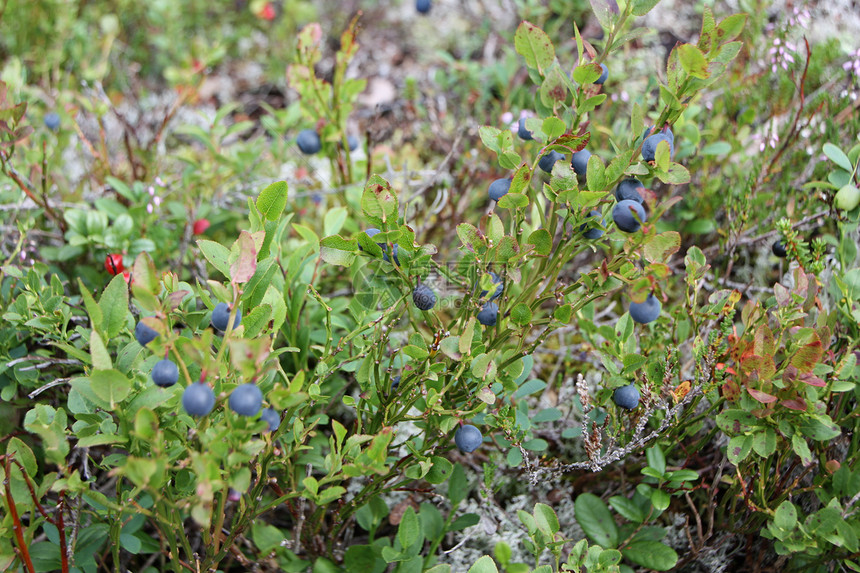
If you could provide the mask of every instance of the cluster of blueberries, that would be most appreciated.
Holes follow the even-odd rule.
[[[260,413],[260,418],[267,423],[269,431],[274,431],[280,426],[280,416],[276,410],[269,408],[261,410],[263,399],[262,391],[253,383],[245,383],[235,387],[228,400],[229,407],[237,414],[252,417]],[[214,392],[210,386],[202,381],[189,384],[183,392],[182,405],[187,414],[194,416],[204,416],[210,413],[216,402]],[[177,383],[179,376],[178,367],[173,361],[166,357],[154,365],[151,375],[154,384],[163,388],[170,387]],[[214,308],[211,318],[211,324],[218,332],[227,331],[231,309],[227,303],[221,302]],[[159,335],[156,331],[142,322],[138,322],[134,331],[135,338],[140,345],[145,347]],[[241,311],[238,310],[232,328],[237,328],[241,322]]]

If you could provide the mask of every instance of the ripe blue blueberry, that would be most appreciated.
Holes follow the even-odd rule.
[[[357,136],[353,135],[349,135],[347,138],[348,147],[351,152],[356,150],[359,146],[359,140]]]
[[[172,361],[166,358],[156,363],[150,376],[155,384],[160,387],[168,387],[173,385],[178,381],[179,373],[177,365]]]
[[[552,172],[553,167],[557,161],[562,160],[566,157],[562,154],[553,150],[546,154],[539,160],[538,165],[542,170],[548,173]]]
[[[587,222],[580,225],[580,230],[585,238],[591,240],[598,239],[604,235],[604,230],[601,228],[592,226]],[[592,210],[587,217],[602,217],[600,211]],[[600,226],[605,226],[605,221],[601,218],[600,221]]]
[[[661,312],[661,302],[653,294],[649,294],[648,298],[644,302],[640,303],[632,302],[629,308],[630,317],[636,322],[642,324],[646,324],[652,322],[658,318]]]
[[[504,289],[504,285],[501,277],[491,271],[487,274],[490,274],[492,279],[493,283],[498,285],[494,293],[490,298],[491,301],[501,296]],[[482,290],[478,298],[482,298],[487,295],[488,291]]]
[[[772,244],[771,249],[773,254],[778,257],[783,258],[787,257],[787,251],[784,244],[781,240],[777,240]]]
[[[477,318],[480,323],[485,326],[493,326],[497,323],[498,313],[498,305],[494,302],[488,302],[483,307],[481,311],[477,314]]]
[[[478,428],[470,424],[465,424],[460,427],[455,434],[455,443],[459,450],[464,453],[470,453],[476,450],[481,444],[483,440],[482,434]]]
[[[592,154],[586,148],[572,154],[571,165],[577,175],[584,176],[587,174],[587,167],[588,161]]]
[[[644,141],[642,148],[642,156],[645,161],[654,161],[657,147],[660,141],[665,141],[669,144],[670,157],[674,154],[674,149],[673,140],[665,133],[660,132],[650,136]]]
[[[638,406],[640,398],[640,394],[634,383],[617,388],[614,392],[613,399],[617,406],[630,410],[634,409]]]
[[[391,378],[391,392],[395,391],[398,387],[401,381],[401,377],[402,376],[398,375]]]
[[[640,139],[644,140],[650,135],[663,132],[668,137],[670,142],[674,144],[674,135],[670,127],[664,127],[665,131],[659,130],[652,132],[656,127],[652,125],[645,128]]]
[[[495,180],[491,183],[488,189],[490,199],[497,201],[507,194],[510,188],[511,182],[511,178],[503,178]]]
[[[158,335],[157,331],[156,331],[142,322],[138,322],[135,327],[134,336],[138,343],[142,346],[146,346],[150,342],[155,339]]]
[[[416,10],[420,13],[425,14],[429,12],[431,8],[431,0],[416,0]]]
[[[213,327],[222,332],[226,330],[228,325],[230,312],[230,306],[224,302],[220,302],[212,312],[211,323]],[[241,324],[241,311],[237,310],[233,325],[234,330]]]
[[[247,383],[237,386],[231,393],[228,401],[230,409],[239,415],[248,416],[254,416],[259,412],[262,405],[263,396],[261,391],[254,383]]]
[[[602,69],[602,73],[601,76],[593,83],[600,85],[604,84],[608,77],[608,68],[606,64],[602,63],[600,65]]]
[[[639,191],[639,189],[644,189],[644,185],[637,179],[633,178],[629,178],[620,182],[615,191],[615,196],[618,201],[627,200],[632,200],[643,204],[644,200]]]
[[[641,203],[631,200],[622,200],[617,203],[613,209],[612,216],[615,223],[619,230],[624,232],[631,233],[638,231],[641,226],[641,222],[645,222],[647,218],[644,208]]]
[[[183,394],[182,401],[183,408],[189,415],[196,416],[205,416],[211,411],[215,403],[215,396],[213,390],[205,383],[202,382],[198,383],[193,383],[187,386]]]
[[[529,141],[533,139],[533,134],[527,129],[525,124],[526,118],[520,117],[518,124],[518,136],[523,140]]]
[[[277,411],[271,408],[267,408],[262,411],[260,415],[260,419],[264,421],[268,424],[268,431],[273,432],[277,430],[279,426],[281,421],[280,416]]]
[[[436,302],[436,296],[432,289],[424,284],[420,284],[414,289],[413,296],[413,302],[421,311],[428,311],[433,308]]]
[[[320,152],[321,147],[321,141],[319,136],[315,130],[311,129],[306,129],[299,132],[295,142],[303,154],[310,155]]]
[[[46,127],[53,131],[55,131],[59,128],[60,124],[60,116],[55,112],[48,112],[44,117],[44,123]]]

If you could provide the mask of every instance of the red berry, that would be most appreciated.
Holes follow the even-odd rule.
[[[198,235],[202,234],[210,227],[210,223],[207,219],[203,218],[202,219],[198,219],[194,221],[193,226],[193,234]]]
[[[110,254],[106,257],[104,265],[105,269],[109,274],[114,275],[122,273],[125,269],[123,262],[122,254],[114,253]]]
[[[267,2],[263,9],[259,12],[259,17],[268,21],[271,21],[275,19],[276,15],[274,7],[271,2]]]

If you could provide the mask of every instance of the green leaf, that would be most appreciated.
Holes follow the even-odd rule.
[[[498,202],[498,207],[508,209],[512,209],[523,208],[529,205],[529,200],[526,195],[519,193],[508,193],[502,197]]]
[[[97,396],[109,404],[111,411],[115,408],[117,402],[121,401],[128,396],[132,386],[131,381],[119,371],[114,369],[107,370],[95,370],[90,374],[89,378],[92,390]]]
[[[794,434],[792,437],[792,449],[801,459],[802,465],[807,466],[811,464],[813,460],[812,454],[805,439],[799,434]]]
[[[671,500],[669,493],[659,489],[654,489],[651,493],[651,500],[652,504],[656,510],[661,512],[667,509],[670,504]]]
[[[267,524],[262,520],[252,520],[251,536],[258,549],[265,554],[280,546],[285,537],[281,530],[276,527]]]
[[[540,86],[539,90],[542,103],[549,108],[551,108],[558,103],[563,102],[568,98],[568,90],[566,84],[566,79],[562,73],[559,65],[555,64],[550,68],[546,77]]]
[[[604,191],[607,182],[605,180],[605,167],[602,160],[595,154],[592,154],[587,164],[587,171],[586,176],[588,189],[593,192]]]
[[[152,294],[159,294],[158,279],[152,259],[148,253],[144,251],[138,254],[133,265],[132,272],[132,285],[140,287]]]
[[[452,508],[456,508],[469,493],[468,481],[462,466],[459,464],[455,464],[448,483],[448,497],[451,502]]]
[[[265,218],[271,221],[277,220],[286,206],[288,198],[288,185],[286,181],[279,181],[271,184],[264,189],[257,198],[256,207]]]
[[[635,16],[643,16],[647,14],[651,9],[653,9],[660,0],[633,0],[633,4],[632,11]]]
[[[676,564],[678,560],[678,555],[673,549],[657,541],[635,541],[621,550],[624,557],[636,564],[648,569],[658,571],[667,571],[673,568]]]
[[[765,458],[771,456],[775,451],[777,443],[777,437],[775,431],[771,428],[768,427],[761,431],[754,434],[752,448],[760,456]]]
[[[731,152],[731,145],[724,141],[718,141],[706,145],[699,151],[699,155],[706,156],[712,156],[725,155]]]
[[[534,511],[534,515],[537,527],[549,535],[550,537],[561,529],[560,528],[558,518],[553,509],[547,505],[540,503],[536,503]]]
[[[829,441],[841,435],[841,429],[827,415],[822,416],[804,417],[797,428],[806,436],[818,441]]]
[[[398,213],[398,202],[396,194],[393,192],[390,185],[385,179],[378,175],[372,175],[365,186],[362,196],[361,203],[363,213],[372,222],[381,227],[385,227],[388,223],[396,224]]]
[[[613,25],[614,18],[613,15],[613,10],[610,5],[610,0],[589,0],[593,11],[600,24],[605,30],[609,30]],[[615,7],[615,11],[617,11],[617,5],[614,1]]]
[[[717,37],[720,42],[727,42],[732,40],[738,36],[743,31],[748,15],[742,13],[740,14],[734,14],[727,17],[717,26]]]
[[[655,445],[646,449],[646,455],[649,466],[654,469],[660,474],[665,474],[666,470],[666,462],[665,457],[659,444],[655,444]]]
[[[408,506],[401,519],[398,530],[398,538],[404,550],[413,545],[418,538],[419,534],[419,524],[417,516],[413,508]]]
[[[527,66],[535,68],[541,73],[552,64],[555,59],[555,52],[554,47],[548,35],[542,30],[533,24],[527,21],[522,21],[518,27],[515,34],[514,41],[516,51],[525,59]]]
[[[523,303],[519,303],[513,307],[510,312],[510,317],[513,322],[521,326],[524,326],[530,323],[532,319],[532,312],[528,304]]]
[[[644,245],[644,249],[643,253],[645,257],[649,262],[658,263],[666,263],[671,256],[679,250],[681,243],[680,234],[674,231],[669,231],[648,237]]]
[[[527,244],[535,245],[535,252],[541,255],[549,255],[552,250],[553,241],[548,231],[544,229],[537,229],[528,236]]]
[[[554,140],[564,134],[566,127],[563,121],[555,117],[549,117],[544,119],[542,125],[542,130],[549,141]]]
[[[615,548],[618,543],[618,529],[606,504],[596,495],[589,493],[583,493],[576,498],[575,505],[575,518],[590,539],[604,548]]]
[[[602,69],[600,65],[593,62],[580,65],[575,68],[572,73],[572,79],[580,85],[593,84],[602,74]]]
[[[344,239],[338,235],[333,235],[320,240],[320,255],[325,262],[331,264],[339,266],[350,266],[356,257],[357,245],[357,241]]]
[[[468,573],[499,573],[494,561],[491,557],[485,555],[478,560],[468,571]]]
[[[230,252],[228,248],[216,242],[202,239],[197,241],[197,245],[208,262],[225,277],[230,278],[230,269],[229,260]]]
[[[701,79],[707,79],[710,75],[707,61],[703,53],[695,45],[689,44],[682,44],[678,49],[680,61],[683,68],[687,73],[694,77]]]
[[[797,521],[797,513],[796,509],[791,501],[785,499],[778,507],[774,514],[774,518],[773,522],[776,527],[784,531],[789,531],[795,528]]]
[[[452,463],[445,458],[438,456],[433,456],[431,459],[433,465],[427,474],[424,479],[432,484],[440,484],[445,482],[452,474],[454,467]]]
[[[823,146],[823,151],[826,156],[844,170],[850,173],[853,172],[853,167],[847,155],[838,147],[830,143],[825,143]]]
[[[641,508],[633,500],[620,496],[614,496],[609,499],[609,504],[621,515],[625,518],[636,523],[642,523],[645,519],[645,515]]]
[[[110,354],[107,349],[101,337],[96,331],[92,331],[90,335],[90,352],[92,359],[93,366],[95,370],[108,370],[113,367]]]
[[[753,441],[752,436],[744,435],[732,437],[727,445],[727,458],[732,464],[737,465],[747,457],[751,450]]]

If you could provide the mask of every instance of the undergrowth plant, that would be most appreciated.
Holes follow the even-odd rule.
[[[825,237],[806,237],[806,222],[825,218],[786,208],[786,218],[757,214],[771,226],[750,239],[747,219],[720,220],[749,208],[776,210],[771,195],[745,198],[734,188],[712,213],[693,213],[713,189],[691,191],[733,147],[702,142],[703,97],[722,83],[743,46],[746,13],[719,19],[705,6],[697,40],[674,45],[653,89],[620,114],[608,100],[624,50],[648,31],[634,24],[657,1],[591,1],[603,37],[589,42],[574,23],[574,52],[561,49],[538,25],[522,20],[511,43],[527,67],[515,101],[531,96],[532,111],[513,127],[485,125],[472,133],[477,161],[495,162],[492,196],[483,181],[461,190],[475,205],[454,228],[439,216],[425,238],[422,234],[426,188],[419,193],[351,157],[349,120],[365,82],[347,72],[358,51],[358,17],[346,24],[327,79],[317,70],[324,57],[321,25],[303,27],[286,77],[300,99],[260,121],[269,140],[238,141],[256,126],[232,105],[222,106],[207,126],[174,128],[183,172],[165,183],[152,155],[116,171],[108,154],[96,159],[93,180],[109,186],[112,196],[69,208],[49,196],[46,169],[22,175],[21,156],[33,156],[26,105],[0,97],[0,169],[28,199],[33,215],[16,221],[17,240],[0,268],[0,427],[6,430],[0,462],[0,568],[12,571],[228,571],[258,568],[313,573],[450,573],[465,565],[450,556],[494,515],[499,482],[513,475],[525,488],[582,478],[571,497],[576,522],[542,501],[516,512],[519,538],[499,541],[468,560],[468,573],[620,572],[679,569],[715,549],[718,533],[756,541],[771,560],[791,570],[860,569],[856,422],[860,289],[856,241],[859,146],[823,145],[829,162],[808,185],[822,194],[810,200],[834,219]],[[217,213],[219,193],[250,174],[262,154],[297,163],[292,130],[315,130],[333,180],[313,182],[329,193],[332,206],[316,218],[284,180],[259,187],[237,213]],[[773,239],[785,247],[774,284],[756,291],[730,278],[737,248]],[[26,238],[40,224],[52,226],[54,243],[27,266]],[[748,177],[744,190],[767,189],[780,156]],[[207,213],[221,229],[206,238],[192,220]],[[727,230],[707,246],[696,243],[723,222]],[[251,7],[268,20],[278,14],[268,3]],[[177,194],[159,214],[160,194]],[[189,200],[183,189],[204,189]],[[683,539],[676,520],[685,516]]]

